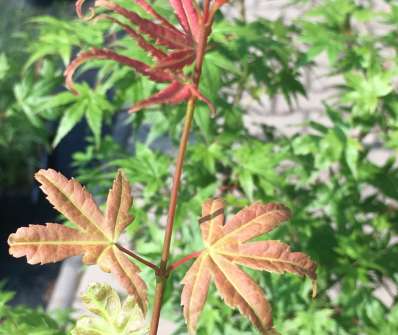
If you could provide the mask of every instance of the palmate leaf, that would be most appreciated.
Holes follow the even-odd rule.
[[[75,224],[77,228],[70,228],[60,224],[49,223],[45,225],[32,225],[18,229],[16,233],[10,235],[8,242],[10,247],[10,254],[16,257],[26,256],[29,264],[43,264],[61,261],[68,257],[82,255],[84,264],[97,264],[106,272],[110,272],[115,275],[129,294],[134,296],[143,312],[147,309],[146,285],[138,274],[140,270],[136,265],[132,263],[124,253],[120,251],[116,244],[120,235],[133,219],[128,212],[132,204],[131,190],[128,181],[120,170],[117,175],[107,198],[107,206],[105,216],[99,209],[92,196],[74,179],[69,180],[59,173],[51,170],[40,170],[35,176],[51,204],[70,221]]]
[[[112,60],[130,67],[139,73],[158,83],[170,83],[165,89],[142,101],[138,102],[131,108],[129,112],[135,112],[156,104],[177,104],[187,101],[194,96],[208,105],[214,115],[215,108],[208,99],[203,96],[192,82],[192,78],[187,78],[182,69],[193,64],[199,53],[205,51],[198,46],[201,39],[207,39],[215,13],[227,0],[208,1],[208,4],[212,3],[209,14],[207,9],[203,14],[195,0],[173,0],[169,1],[182,28],[181,30],[173,25],[165,18],[158,13],[147,0],[135,0],[136,4],[153,17],[156,22],[143,18],[138,14],[110,0],[95,0],[94,7],[104,8],[128,21],[128,25],[111,15],[99,15],[96,19],[107,19],[120,26],[144,50],[153,58],[155,65],[148,65],[138,60],[127,57],[105,48],[93,49],[80,53],[77,57],[65,70],[66,85],[73,93],[78,94],[74,87],[73,78],[75,72],[82,64],[92,59]],[[86,0],[78,0],[75,5],[79,17],[83,17],[82,7]],[[95,17],[95,10],[91,7],[91,15],[86,18],[91,19]]]
[[[206,247],[187,273],[183,280],[182,304],[184,308],[184,314],[190,333],[195,333],[197,322],[206,301],[208,291],[211,281],[214,280],[217,289],[223,299],[229,307],[237,308],[264,334],[273,334],[271,306],[266,299],[262,290],[238,265],[242,265],[257,270],[280,273],[289,272],[295,274],[310,277],[315,283],[316,277],[316,264],[305,254],[297,252],[291,252],[289,246],[278,241],[245,242],[273,230],[290,217],[290,211],[281,204],[255,204],[243,209],[224,225],[224,205],[222,199],[213,199],[208,201],[203,205],[202,216],[200,223],[202,237]]]
[[[77,321],[76,325],[71,332],[72,335],[144,335],[149,333],[145,325],[145,315],[136,301],[134,297],[130,296],[122,303],[117,292],[111,286],[104,284],[95,283],[89,287],[82,297],[85,307],[93,314],[89,316],[84,316]]]

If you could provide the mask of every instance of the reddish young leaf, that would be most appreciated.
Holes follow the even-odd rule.
[[[213,103],[200,92],[197,88],[197,87],[191,84],[190,87],[192,95],[194,96],[201,101],[202,101],[206,104],[207,104],[213,116],[216,114],[216,109]]]
[[[155,94],[151,97],[147,99],[141,101],[135,104],[129,111],[131,113],[137,112],[145,108],[158,104],[168,104],[175,105],[183,102],[189,100],[193,96],[207,104],[213,115],[216,111],[214,105],[196,89],[194,85],[190,84],[182,84],[178,81],[174,81],[168,86],[164,89]]]
[[[148,13],[154,17],[154,18],[158,19],[160,23],[169,28],[172,30],[175,30],[179,32],[171,23],[157,12],[156,11],[146,0],[134,0],[138,5]]]
[[[67,87],[77,94],[73,84],[73,74],[81,64],[91,59],[105,59],[112,60],[131,67],[137,72],[149,77],[153,81],[161,83],[170,83],[165,89],[142,101],[135,104],[129,112],[134,112],[155,104],[179,104],[194,97],[206,103],[214,116],[215,107],[198,89],[192,82],[192,78],[187,78],[182,69],[194,63],[198,53],[205,51],[197,47],[201,38],[207,39],[211,30],[207,27],[211,22],[203,22],[204,18],[195,0],[170,0],[170,4],[174,9],[177,17],[184,31],[179,30],[163,17],[145,0],[135,0],[136,4],[153,17],[158,23],[145,19],[136,13],[125,8],[109,0],[97,0],[93,7],[102,7],[127,19],[132,25],[136,26],[139,33],[127,24],[109,15],[99,15],[97,19],[107,19],[119,25],[130,36],[155,60],[155,65],[151,66],[139,61],[119,54],[107,49],[93,49],[82,53],[70,64],[65,72]],[[79,16],[83,17],[82,6],[85,0],[77,0],[76,9]],[[164,51],[153,45],[142,36],[142,34],[152,39],[154,43],[169,49]],[[211,8],[216,11],[225,1],[216,0]]]
[[[130,185],[120,170],[108,195],[106,215],[103,215],[90,194],[74,179],[69,180],[59,173],[53,170],[40,170],[36,175],[36,179],[41,183],[41,187],[50,203],[69,220],[75,224],[77,228],[69,228],[59,224],[36,225],[20,228],[9,237],[10,254],[16,257],[26,256],[30,264],[43,264],[60,261],[71,256],[83,255],[83,263],[88,264],[98,264],[104,271],[113,273],[128,292],[135,297],[142,310],[145,312],[147,307],[146,286],[138,274],[140,269],[131,262],[125,254],[120,251],[116,245],[120,235],[133,218],[129,215],[128,211],[131,206],[132,202]]]
[[[295,274],[310,277],[315,283],[316,277],[316,264],[305,254],[298,252],[291,252],[289,246],[278,241],[246,242],[276,228],[283,222],[289,219],[290,213],[287,208],[279,204],[254,204],[240,211],[224,225],[223,201],[219,199],[213,199],[206,202],[203,207],[200,225],[203,240],[206,247],[187,273],[183,280],[184,287],[181,300],[184,307],[184,314],[190,333],[195,333],[197,322],[205,302],[211,280],[213,279],[219,293],[227,305],[233,308],[238,308],[241,313],[247,316],[252,323],[264,334],[273,334],[271,308],[261,289],[238,265],[242,265],[254,269],[280,273],[289,272]]]
[[[222,6],[228,2],[230,0],[215,0],[212,6],[212,11],[216,11]]]
[[[121,15],[127,19],[133,24],[137,26],[141,32],[147,35],[155,41],[155,43],[159,44],[172,49],[185,48],[192,43],[185,35],[176,29],[171,29],[167,26],[157,24],[149,20],[143,18],[134,12],[127,9],[110,1],[106,0],[97,0],[94,6],[100,7],[104,7]]]
[[[96,16],[96,20],[101,20],[105,19],[113,22],[117,24],[124,29],[127,34],[135,40],[136,40],[138,44],[142,49],[146,51],[154,58],[158,60],[162,60],[168,56],[162,51],[151,44],[147,41],[132,28],[126,24],[117,19],[116,19],[109,15],[103,15]]]
[[[177,71],[183,69],[184,67],[193,63],[196,57],[194,49],[183,49],[181,50],[174,51],[170,53],[164,58],[158,61],[153,69],[165,69]]]
[[[208,18],[208,24],[212,22],[216,13],[222,6],[228,2],[230,1],[228,0],[215,0],[211,7],[210,12],[210,14]]]
[[[182,84],[177,81],[174,81],[168,86],[151,97],[147,99],[141,101],[135,104],[129,111],[131,113],[137,112],[144,108],[152,106],[158,104],[170,104],[174,105],[185,101],[189,99],[191,95],[191,91],[188,87]]]
[[[193,37],[193,38],[198,43],[200,33],[200,29],[199,14],[197,9],[194,5],[192,0],[170,0],[171,6],[175,9],[176,15],[181,25],[186,33]]]
[[[88,51],[81,52],[69,65],[65,71],[66,83],[67,88],[76,94],[77,92],[74,86],[73,76],[77,69],[84,63],[92,59],[112,60],[124,65],[126,65],[132,68],[139,73],[140,73],[159,83],[171,81],[174,77],[166,71],[153,69],[146,64],[137,60],[118,54],[113,51],[109,49],[100,49],[94,48]]]
[[[83,6],[86,0],[77,0],[75,5],[76,11],[79,17],[79,18],[83,19],[85,18],[83,12]],[[87,20],[89,20],[95,16],[95,13],[93,9],[91,7],[90,11],[90,15],[87,18]]]

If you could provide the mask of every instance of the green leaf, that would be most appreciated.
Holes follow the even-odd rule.
[[[197,124],[201,131],[205,139],[208,141],[211,139],[211,136],[213,128],[212,126],[214,122],[214,121],[211,117],[207,107],[201,105],[196,108],[194,116],[195,123]]]
[[[76,96],[69,91],[65,91],[55,95],[50,96],[43,104],[43,108],[50,109],[56,108],[67,105],[76,101],[80,98]]]
[[[86,117],[88,124],[94,135],[95,142],[97,146],[100,144],[101,139],[101,135],[103,116],[103,111],[97,104],[92,102],[92,100],[90,100],[87,107],[86,112]]]
[[[4,79],[6,76],[10,68],[8,62],[6,55],[3,53],[1,54],[0,55],[0,81]]]
[[[60,142],[72,129],[82,118],[87,107],[87,102],[84,100],[76,103],[66,110],[62,118],[58,127],[56,135],[52,145],[55,148]]]
[[[246,195],[250,200],[251,201],[253,201],[253,198],[255,187],[253,176],[249,171],[245,170],[241,170],[238,177],[239,181],[240,184],[244,191]]]
[[[81,298],[87,310],[94,314],[93,316],[84,316],[78,320],[75,327],[71,332],[72,335],[144,335],[149,333],[145,325],[145,316],[138,305],[131,296],[127,297],[122,304],[118,294],[110,285],[95,283],[90,286],[87,291]]]
[[[345,156],[346,162],[351,171],[351,172],[356,179],[358,176],[358,167],[359,155],[361,147],[360,143],[355,139],[351,138],[348,138],[347,141],[345,151]]]
[[[294,319],[288,320],[284,323],[282,333],[288,335],[298,334],[307,335],[311,335],[318,334],[327,335],[342,334],[349,335],[341,329],[333,318],[333,310],[329,309],[321,309],[315,310],[312,307],[309,311],[299,311]]]
[[[243,75],[242,74],[238,67],[232,62],[222,54],[218,52],[211,52],[213,53],[209,53],[206,57],[206,60],[214,64],[220,68],[228,72],[233,73],[239,76]]]
[[[379,99],[391,93],[393,89],[392,82],[394,76],[392,72],[370,73],[366,76],[355,72],[347,73],[345,77],[347,84],[351,89],[343,98],[343,102],[349,102],[354,104],[354,108],[353,112],[358,115],[363,115],[375,112],[379,102]]]

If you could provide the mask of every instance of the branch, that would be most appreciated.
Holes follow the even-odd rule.
[[[189,140],[190,132],[193,120],[197,97],[193,95],[188,102],[185,116],[185,120],[178,153],[170,198],[167,224],[166,229],[158,278],[158,281],[155,290],[155,294],[152,318],[151,320],[150,335],[157,335],[164,292],[167,280],[167,269],[173,231],[178,197],[182,174],[185,156]],[[198,87],[201,77],[204,58],[207,46],[207,40],[210,30],[204,26],[206,22],[202,21],[202,30],[199,43],[197,49],[197,57],[195,63],[195,69],[194,73],[193,84]]]
[[[123,247],[117,243],[116,242],[116,247],[121,251],[134,259],[147,266],[152,269],[157,273],[159,273],[159,267],[149,261],[146,260],[140,256],[134,253],[134,252]]]
[[[202,252],[203,251],[198,251],[200,252],[195,252],[181,259],[169,266],[167,270],[167,274],[171,274],[169,273],[171,272],[187,262],[200,256]]]

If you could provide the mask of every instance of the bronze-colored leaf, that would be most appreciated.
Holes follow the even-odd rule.
[[[194,264],[183,279],[184,288],[181,301],[184,306],[184,315],[188,325],[190,333],[193,333],[199,317],[207,298],[208,290],[211,282],[210,259],[206,254],[203,254]]]
[[[99,233],[101,235],[111,237],[111,232],[105,230],[104,222],[104,218],[101,212],[90,193],[85,190],[76,180],[72,179],[69,180],[61,174],[53,170],[49,169],[50,170],[41,170],[35,174],[35,178],[41,185],[41,189],[47,196],[48,201],[53,205],[55,209],[61,213],[70,221],[76,224],[82,231]]]
[[[247,316],[252,323],[261,331],[267,331],[271,328],[272,322],[272,317],[271,308],[268,302],[265,298],[262,290],[248,275],[237,266],[224,257],[215,253],[211,255],[212,264],[211,271],[213,275],[217,289],[227,305],[233,308],[238,308],[241,313]]]
[[[278,241],[270,241],[248,242],[250,240],[271,231],[290,218],[290,211],[281,204],[254,204],[240,211],[224,225],[224,205],[222,199],[212,199],[203,204],[202,211],[202,217],[199,221],[203,240],[206,247],[187,273],[183,280],[182,304],[184,308],[184,314],[190,334],[195,332],[198,319],[206,300],[211,278],[214,280],[217,289],[226,304],[233,308],[237,308],[264,334],[276,334],[272,326],[272,317],[271,308],[262,290],[238,265],[242,265],[257,270],[280,273],[287,272],[308,277],[316,281],[316,264],[305,254],[298,252],[291,252],[289,246]]]
[[[128,180],[124,177],[123,173],[119,172],[116,177],[114,181],[113,186],[108,195],[105,221],[106,223],[107,229],[112,231],[112,237],[114,240],[118,238],[128,225],[132,222],[134,218],[128,212],[132,205],[131,188]]]
[[[8,241],[10,248],[10,254],[16,257],[26,256],[29,264],[45,264],[59,261],[72,256],[83,255],[83,263],[88,264],[97,264],[105,271],[113,273],[128,292],[135,297],[142,310],[146,312],[147,301],[145,284],[138,274],[140,269],[130,261],[126,255],[119,250],[116,244],[122,232],[133,219],[128,212],[132,204],[131,190],[128,181],[120,170],[117,175],[108,196],[106,213],[105,217],[101,212],[90,193],[85,190],[76,180],[66,178],[61,174],[53,170],[41,170],[36,174],[36,178],[41,184],[41,188],[45,192],[50,203],[69,220],[75,224],[78,228],[69,228],[59,224],[49,223],[45,225],[32,225],[28,227],[19,228],[16,233],[10,235]]]

